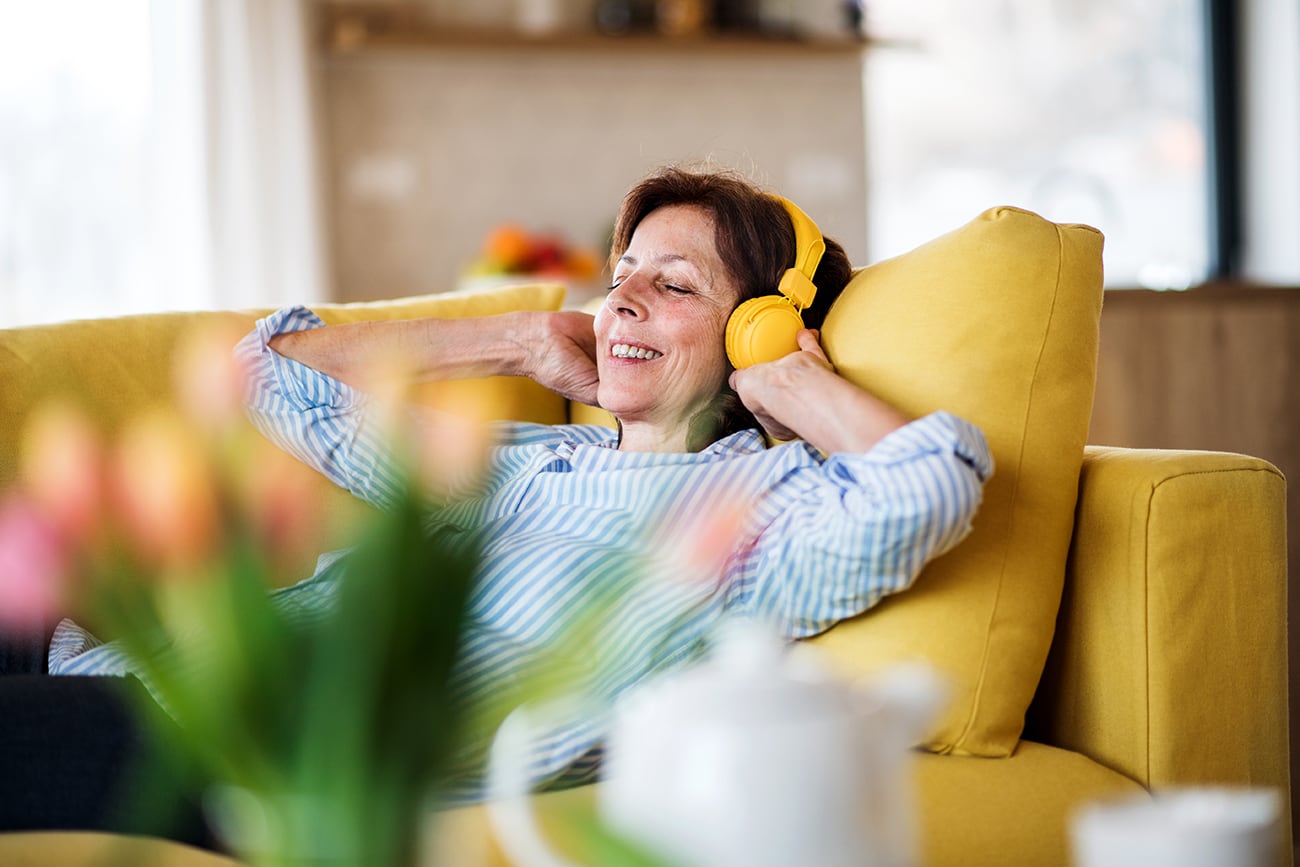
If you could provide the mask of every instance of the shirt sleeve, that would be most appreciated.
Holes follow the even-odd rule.
[[[313,312],[301,306],[285,308],[257,322],[253,331],[235,347],[235,356],[246,372],[245,408],[254,426],[275,444],[369,504],[382,508],[392,505],[401,489],[401,478],[367,396],[344,383],[273,351],[267,343],[278,334],[321,328],[325,323]]]
[[[981,501],[983,485],[993,472],[993,461],[982,433],[975,426],[946,412],[936,412],[895,430],[864,454],[838,453],[793,472],[777,485],[759,508],[769,521],[756,539],[752,571],[739,585],[736,602],[758,616],[771,620],[791,639],[819,634],[838,622],[866,611],[885,596],[909,588],[927,562],[956,546],[970,531],[973,517]]]

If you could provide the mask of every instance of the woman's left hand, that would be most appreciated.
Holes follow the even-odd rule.
[[[737,370],[731,374],[729,383],[771,438],[781,441],[797,439],[801,433],[779,419],[793,416],[781,411],[788,403],[789,393],[820,373],[833,372],[833,368],[820,344],[818,331],[803,329],[797,335],[799,350],[776,360]]]
[[[799,350],[774,361],[734,371],[729,380],[731,386],[770,436],[781,441],[802,438],[824,452],[865,452],[885,435],[911,421],[909,417],[876,396],[839,376],[820,345],[818,332],[804,328],[797,336]]]

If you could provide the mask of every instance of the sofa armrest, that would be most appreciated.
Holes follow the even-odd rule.
[[[1280,787],[1285,797],[1289,789],[1285,479],[1266,461],[1235,454],[1089,447],[1082,469],[1074,533],[1056,635],[1031,716],[1031,736],[1081,752],[1151,788],[1180,784],[1212,783]]]

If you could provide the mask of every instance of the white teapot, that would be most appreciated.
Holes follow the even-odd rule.
[[[944,691],[930,668],[900,666],[864,687],[852,687],[834,678],[807,654],[789,653],[780,638],[754,623],[729,625],[710,658],[695,667],[656,679],[629,694],[616,706],[598,802],[604,819],[615,829],[684,867],[759,867],[816,864],[822,867],[900,867],[914,863],[912,795],[906,757],[942,703]],[[537,837],[520,790],[514,798],[490,806],[503,846],[523,865],[560,865]],[[503,752],[520,755],[522,732],[503,729],[497,743],[497,795],[502,794]]]

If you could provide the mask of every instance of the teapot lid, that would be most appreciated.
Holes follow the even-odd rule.
[[[809,660],[793,660],[784,642],[771,627],[754,621],[734,619],[721,625],[710,656],[696,667],[653,683],[648,691],[659,715],[678,715],[693,720],[742,721],[746,723],[786,723],[852,712],[852,705],[847,688]]]

